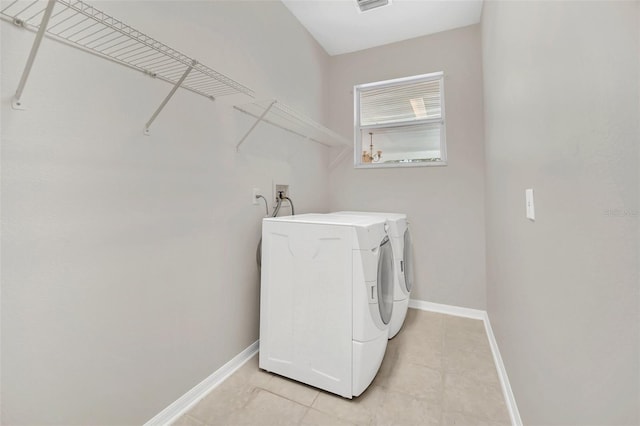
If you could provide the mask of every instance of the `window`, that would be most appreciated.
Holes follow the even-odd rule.
[[[446,165],[445,122],[443,72],[359,85],[354,87],[355,113],[355,166],[359,168],[384,167],[394,167]]]

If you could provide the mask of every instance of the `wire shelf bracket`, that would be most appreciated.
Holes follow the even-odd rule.
[[[277,101],[273,99],[269,104],[264,110],[254,123],[245,134],[237,144],[236,147],[236,151],[238,151],[240,146],[252,132],[256,127],[264,118],[266,115]]]
[[[350,145],[350,141],[338,134],[314,121],[280,102],[276,100],[268,100],[264,101],[257,101],[252,103],[234,106],[235,109],[257,119],[236,145],[237,151],[260,122],[264,122],[292,133],[313,142],[329,147]]]
[[[100,57],[162,80],[172,85],[173,89],[145,126],[146,131],[176,91],[180,87],[213,100],[219,96],[243,94],[251,98],[256,97],[253,90],[216,71],[109,15],[79,0],[12,0],[0,10],[0,18],[36,33],[36,37],[13,103],[15,107],[22,107],[21,96],[41,42],[44,36],[80,50]]]
[[[345,156],[350,150],[350,147],[346,146],[338,153],[338,154],[335,158],[329,165],[329,169],[332,170],[340,163],[341,163]]]
[[[24,110],[25,108],[21,100],[23,92],[43,38],[49,21],[51,17],[56,0],[49,0],[43,14],[43,16],[37,32],[28,58],[19,83],[11,104],[13,109],[20,110]],[[12,22],[17,25],[22,26],[22,21],[16,18]]]
[[[150,135],[150,127],[162,110],[173,96],[178,89],[183,83],[193,68],[197,63],[194,59],[192,65],[188,67],[180,79],[165,98],[146,124],[145,126],[144,133],[146,136]]]

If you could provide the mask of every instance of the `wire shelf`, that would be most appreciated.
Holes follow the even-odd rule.
[[[234,108],[257,119],[256,124],[261,121],[265,122],[315,142],[329,147],[350,145],[350,141],[338,134],[276,100],[266,100],[240,105],[233,106]],[[255,126],[255,124],[238,144],[239,147]]]
[[[142,72],[176,85],[191,66],[192,68],[180,86],[186,89],[211,99],[222,96],[242,93],[253,98],[255,93],[245,86],[139,31],[81,1],[75,0],[57,0],[46,28],[45,36]],[[38,30],[47,5],[46,0],[15,0],[0,11],[0,17],[33,31]]]

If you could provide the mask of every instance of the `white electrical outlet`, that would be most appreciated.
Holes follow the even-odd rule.
[[[256,196],[260,195],[260,189],[258,188],[253,188],[252,191],[252,203],[253,205],[257,205],[259,204],[259,200]]]

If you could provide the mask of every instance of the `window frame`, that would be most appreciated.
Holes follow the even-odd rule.
[[[444,71],[439,71],[431,73],[356,85],[353,90],[354,96],[354,168],[368,169],[373,168],[430,167],[447,166],[446,137],[446,126],[444,86]],[[372,88],[382,88],[405,85],[409,83],[421,82],[438,80],[441,97],[441,118],[428,118],[417,120],[389,123],[381,125],[368,125],[362,126],[360,123],[360,93],[364,90]],[[362,140],[361,136],[362,130],[371,129],[407,127],[426,124],[440,124],[441,128],[440,137],[440,146],[441,160],[437,161],[414,162],[398,163],[362,163],[361,158],[363,150]]]

